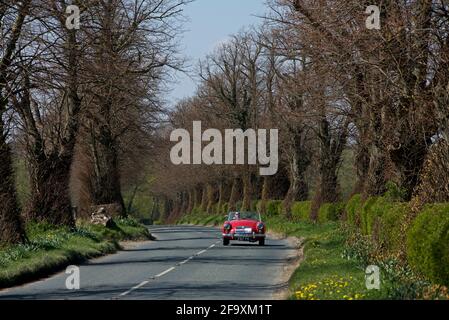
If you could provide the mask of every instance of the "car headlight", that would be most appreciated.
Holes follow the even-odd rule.
[[[224,227],[225,230],[231,230],[232,227],[231,224],[225,224]]]
[[[264,229],[264,224],[263,223],[259,223],[257,226],[258,229],[260,230]]]

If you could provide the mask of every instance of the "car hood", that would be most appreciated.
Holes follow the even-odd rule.
[[[253,220],[235,220],[228,222],[231,224],[232,228],[240,227],[242,226],[247,227],[256,228],[259,221]]]

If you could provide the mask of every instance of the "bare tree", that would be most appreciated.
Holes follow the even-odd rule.
[[[15,76],[11,68],[17,56],[21,49],[19,45],[22,32],[26,23],[26,19],[29,12],[31,1],[26,0],[22,1],[15,1],[7,3],[0,1],[0,29],[2,36],[0,40],[0,144],[0,200],[1,204],[0,209],[0,242],[19,242],[24,240],[24,231],[20,219],[20,210],[18,204],[14,180],[15,182],[12,166],[12,159],[10,146],[8,142],[8,125],[7,118],[8,104],[14,85]]]
[[[26,211],[27,220],[46,221],[55,224],[74,226],[75,222],[72,213],[70,190],[70,170],[73,159],[82,101],[81,92],[81,59],[83,47],[81,43],[81,36],[76,29],[70,29],[66,27],[66,6],[77,2],[44,1],[34,5],[33,9],[36,18],[26,38],[31,44],[27,51],[22,54],[18,71],[21,76],[21,89],[13,99],[14,110],[19,114],[27,154],[30,177],[31,195]]]
[[[89,85],[86,91],[89,102],[84,115],[85,123],[83,136],[87,145],[85,149],[89,154],[93,170],[91,174],[92,198],[94,204],[119,203],[125,215],[125,208],[121,191],[120,158],[129,142],[126,138],[129,132],[143,131],[155,125],[154,121],[161,110],[159,95],[162,90],[167,70],[171,68],[178,68],[180,64],[176,56],[176,46],[174,42],[179,31],[178,23],[183,6],[188,1],[180,0],[150,1],[149,0],[125,1],[112,0],[99,3],[88,16],[88,22],[90,26],[88,37],[91,44],[91,57],[86,67],[89,75]]]

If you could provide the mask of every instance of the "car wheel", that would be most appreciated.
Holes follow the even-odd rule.
[[[260,239],[259,242],[259,246],[264,246],[265,244],[265,239]]]
[[[230,240],[226,238],[223,238],[223,244],[224,246],[228,246],[230,244]]]

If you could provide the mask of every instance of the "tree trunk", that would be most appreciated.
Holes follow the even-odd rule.
[[[338,170],[341,160],[343,150],[346,145],[347,137],[348,119],[338,133],[336,133],[332,136],[329,123],[324,117],[320,123],[320,132],[319,136],[320,140],[320,162],[319,166],[320,180],[320,187],[312,202],[311,217],[313,221],[317,220],[320,206],[325,203],[334,203],[339,200],[338,181]]]
[[[222,179],[219,184],[219,188],[218,193],[219,191],[219,197],[217,206],[217,210],[216,214],[223,214],[227,212],[223,212],[223,204],[227,203],[226,202],[226,199],[229,199],[230,193],[230,188],[229,184],[226,180]]]
[[[399,184],[404,191],[404,201],[410,201],[419,182],[420,173],[423,169],[425,161],[431,141],[424,141],[424,139],[416,138],[418,139],[409,138],[408,142],[403,144],[400,148],[390,151],[390,156],[399,172],[401,181]]]
[[[194,189],[190,189],[188,193],[188,205],[185,214],[190,214],[192,211],[195,205],[194,203],[195,201],[195,193]]]
[[[214,206],[216,203],[216,192],[215,185],[210,183],[207,186],[207,207],[206,212],[209,214],[215,214],[214,210]]]
[[[54,225],[64,225],[74,227],[75,221],[72,210],[69,186],[70,182],[70,169],[72,157],[61,158],[57,155],[52,155],[48,156],[30,159],[29,165],[30,173],[31,196],[27,207],[26,214],[27,220],[42,222],[44,221]]]
[[[25,235],[22,223],[20,217],[20,213],[15,186],[15,181],[13,172],[11,151],[9,145],[7,144],[1,116],[2,112],[0,112],[0,204],[0,243],[17,243],[25,241]]]
[[[366,185],[363,193],[365,197],[372,196],[379,196],[384,194],[386,190],[387,176],[387,168],[388,158],[385,152],[382,148],[373,147],[371,153],[369,163],[369,168],[368,172]]]
[[[208,186],[206,185],[207,186],[203,186],[202,191],[202,195],[201,200],[200,209],[202,213],[206,212],[208,203]]]
[[[159,220],[161,216],[160,211],[160,198],[158,197],[153,197],[153,204],[151,213],[151,217],[152,221],[157,221]]]
[[[290,167],[289,174],[290,186],[283,202],[283,214],[290,220],[292,214],[291,209],[294,201],[304,201],[308,199],[309,189],[305,177],[306,171],[310,163],[310,158],[307,151],[301,136],[303,132],[295,131],[292,138],[289,160]]]
[[[121,191],[120,173],[118,155],[116,144],[109,129],[104,125],[97,134],[92,127],[91,132],[91,154],[94,165],[93,186],[93,200],[96,205],[117,203],[122,209],[121,215],[126,216],[126,211]]]
[[[228,207],[229,211],[236,211],[237,209],[237,201],[239,200],[240,196],[240,187],[239,182],[240,182],[238,177],[235,177],[232,184],[231,191],[229,199],[229,203]]]
[[[161,215],[161,221],[165,224],[168,220],[170,216],[173,211],[173,200],[169,198],[166,196],[164,196],[163,201],[163,211]]]
[[[246,168],[243,173],[242,177],[243,187],[243,195],[242,206],[241,211],[249,211],[253,208],[252,207],[253,187],[251,179],[251,174],[249,170],[249,168]]]
[[[263,184],[261,196],[261,201],[260,208],[258,208],[261,214],[265,215],[267,211],[267,202],[269,199],[269,177],[267,176],[266,175],[263,179]]]
[[[135,186],[133,189],[132,193],[127,206],[127,212],[131,212],[133,207],[134,201],[138,191],[139,186]]]
[[[16,52],[16,48],[20,38],[24,22],[28,14],[31,1],[27,0],[21,2],[16,19],[13,23],[10,36],[2,42],[2,47],[0,59],[0,243],[17,243],[25,241],[25,232],[21,221],[19,208],[15,186],[15,179],[13,170],[11,149],[7,141],[7,136],[4,122],[4,114],[6,110],[8,102],[8,98],[3,93],[8,81],[12,81],[9,77],[9,69],[13,62],[13,58]]]
[[[202,191],[202,186],[203,185],[199,184],[195,186],[194,193],[194,209],[199,208],[201,207],[202,199],[203,189]]]
[[[356,169],[357,179],[356,183],[352,192],[352,194],[357,194],[364,193],[367,185],[369,170],[370,163],[369,148],[363,141],[360,141],[358,146],[356,150],[355,158],[355,162],[354,164]]]

